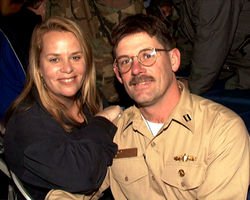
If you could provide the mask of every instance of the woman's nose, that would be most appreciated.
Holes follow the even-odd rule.
[[[61,72],[66,73],[71,73],[73,71],[73,67],[71,62],[70,61],[67,61],[63,62],[61,69]]]

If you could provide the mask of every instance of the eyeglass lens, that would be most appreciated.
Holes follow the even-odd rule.
[[[134,57],[137,57],[139,63],[140,63],[145,66],[149,66],[153,65],[156,60],[156,53],[155,49],[144,49],[140,51],[137,56],[130,57],[128,56],[123,56],[119,58],[116,60],[117,66],[120,72],[127,72],[131,67],[134,60]]]

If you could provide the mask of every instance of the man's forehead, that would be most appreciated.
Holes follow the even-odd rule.
[[[115,54],[123,54],[134,53],[138,53],[141,49],[158,47],[161,46],[158,40],[154,37],[149,36],[147,33],[142,32],[140,33],[136,33],[128,35],[121,39],[118,44],[115,52],[117,53]]]

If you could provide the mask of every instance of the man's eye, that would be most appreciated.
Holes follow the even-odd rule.
[[[144,52],[143,57],[144,60],[152,58],[154,55],[151,53],[145,53]]]
[[[130,59],[128,58],[126,59],[121,59],[119,62],[120,65],[126,65],[130,63]]]

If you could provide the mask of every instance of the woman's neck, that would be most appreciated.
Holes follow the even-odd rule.
[[[79,101],[74,98],[59,98],[61,99],[57,99],[66,107],[66,113],[70,116],[75,120],[80,123],[84,122],[84,118],[81,113],[80,111],[80,107],[78,102]]]
[[[78,101],[74,101],[73,104],[70,105],[70,107],[67,107],[68,113],[70,116],[78,122],[80,123],[84,122],[84,119],[80,111],[80,107],[78,103],[76,102]]]

